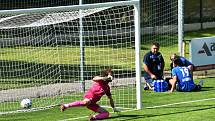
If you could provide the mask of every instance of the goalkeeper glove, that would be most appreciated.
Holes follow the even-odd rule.
[[[114,107],[113,110],[115,112],[120,112],[120,110],[119,110]]]
[[[108,82],[112,82],[113,78],[110,74],[109,76],[108,74],[107,79]]]
[[[110,75],[108,75],[108,79],[113,80],[113,77]]]

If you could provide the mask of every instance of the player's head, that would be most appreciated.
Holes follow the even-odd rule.
[[[107,77],[111,76],[112,78],[111,78],[109,78],[108,77],[107,82],[112,82],[112,79],[113,77],[112,77],[113,73],[112,69],[110,68],[106,68],[108,69],[103,70],[101,74],[102,77]]]
[[[174,65],[177,66],[181,66],[181,63],[179,58],[174,58],[176,59],[172,60]]]
[[[179,56],[175,53],[170,56],[170,60],[173,62],[175,60],[179,58]]]
[[[101,74],[101,76],[105,77],[109,75],[111,75],[112,77],[113,73],[113,72],[111,68],[106,68],[108,69],[103,70]]]
[[[151,50],[153,54],[157,54],[159,51],[160,44],[157,42],[152,42]]]

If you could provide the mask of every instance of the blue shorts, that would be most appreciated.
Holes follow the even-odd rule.
[[[177,91],[186,92],[195,91],[196,85],[190,86],[182,85],[180,88],[179,84],[176,84],[176,89]]]

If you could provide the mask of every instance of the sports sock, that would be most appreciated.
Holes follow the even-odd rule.
[[[85,102],[79,101],[74,101],[76,102],[68,103],[69,104],[64,104],[64,105],[66,108],[71,107],[85,106]]]
[[[95,119],[97,120],[104,119],[109,117],[109,112],[101,112],[103,113],[98,113],[100,114],[95,115]]]

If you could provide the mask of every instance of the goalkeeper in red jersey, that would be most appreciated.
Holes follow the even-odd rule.
[[[93,111],[99,113],[96,115],[90,116],[90,120],[99,120],[104,119],[109,117],[109,112],[104,108],[100,107],[97,103],[101,98],[103,95],[107,95],[108,98],[110,102],[111,107],[112,107],[114,112],[119,112],[115,107],[115,105],[113,99],[111,95],[109,83],[110,81],[111,83],[113,78],[112,75],[113,74],[111,69],[107,69],[102,72],[101,76],[96,76],[92,79],[94,82],[91,88],[85,93],[83,97],[84,99],[81,101],[77,101],[66,104],[62,104],[60,107],[60,108],[62,112],[66,109],[72,107],[85,106],[89,109]]]

